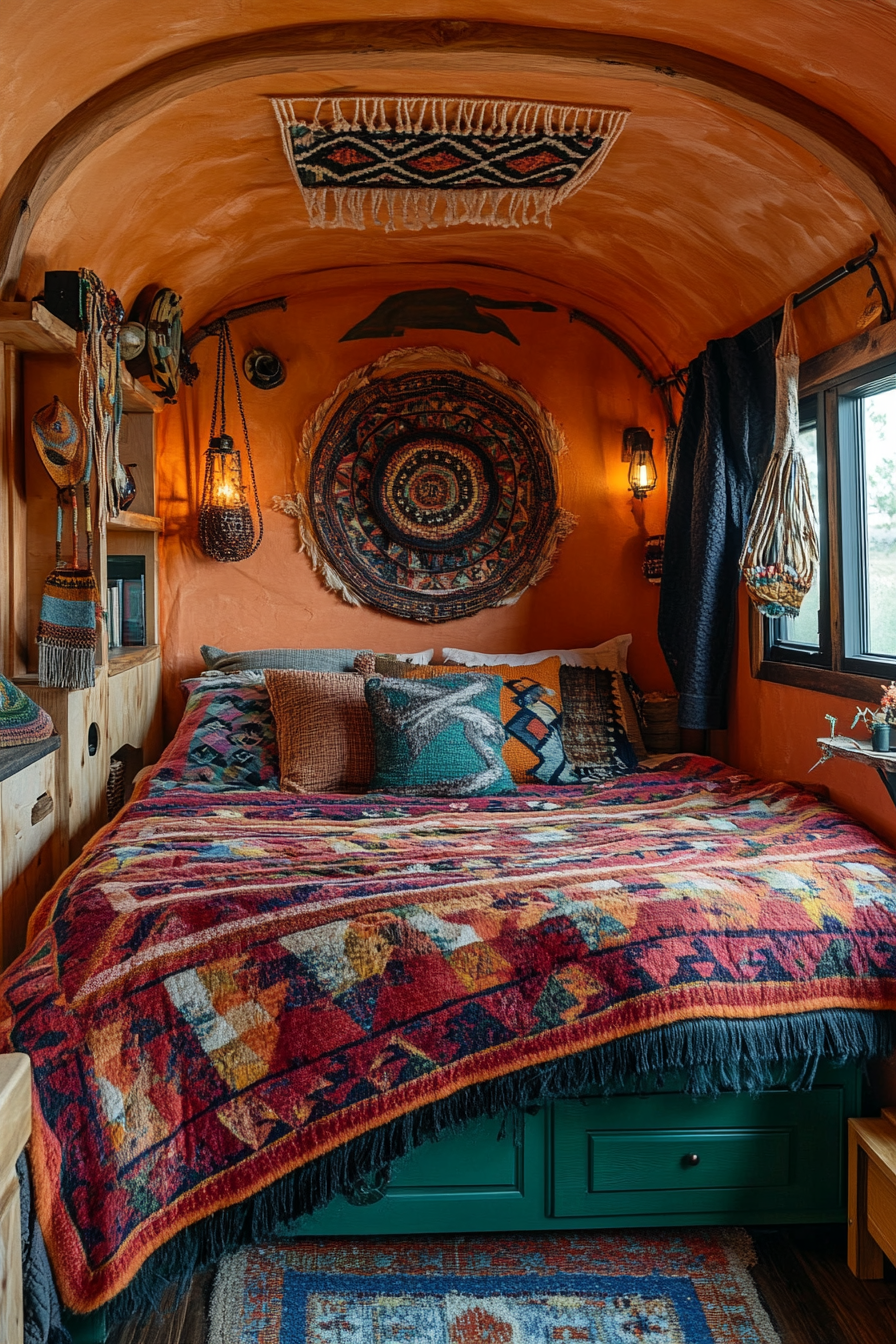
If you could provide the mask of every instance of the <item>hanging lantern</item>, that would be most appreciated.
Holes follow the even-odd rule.
[[[220,323],[217,371],[209,446],[206,455],[202,500],[199,515],[199,534],[201,547],[209,557],[223,562],[244,560],[253,554],[260,544],[263,534],[263,523],[233,347],[228,322]],[[226,428],[225,384],[228,364],[233,376],[255,506],[255,519],[250,507],[243,478],[242,458]]]
[[[630,455],[628,478],[629,486],[636,499],[643,500],[655,488],[657,481],[657,472],[652,450],[654,442],[647,430],[641,427],[635,427],[624,430],[624,452]]]

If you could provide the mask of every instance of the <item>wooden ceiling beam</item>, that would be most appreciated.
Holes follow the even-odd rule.
[[[896,243],[896,167],[880,148],[843,118],[776,81],[706,53],[652,40],[578,30],[453,20],[354,22],[290,26],[231,37],[175,51],[120,78],[75,107],[49,131],[22,162],[0,198],[0,298],[15,299],[19,273],[31,233],[47,202],[84,158],[123,129],[182,98],[230,82],[260,76],[289,76],[291,86],[282,92],[301,92],[301,77],[335,68],[356,68],[362,81],[366,72],[405,74],[427,56],[439,56],[446,70],[445,94],[450,94],[450,68],[455,62],[465,75],[481,70],[483,96],[506,95],[514,80],[544,74],[643,82],[669,88],[727,107],[766,126],[808,151],[840,178],[868,208],[887,238]]]

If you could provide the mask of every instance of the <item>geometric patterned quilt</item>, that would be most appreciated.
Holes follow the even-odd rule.
[[[34,1067],[35,1107],[31,1155],[37,1210],[65,1304],[84,1312],[117,1294],[156,1249],[209,1215],[240,1206],[291,1173],[316,1172],[346,1145],[490,1083],[511,1088],[515,1078],[652,1029],[706,1017],[753,1022],[831,1009],[896,1009],[896,855],[844,814],[784,784],[759,783],[707,758],[682,757],[671,768],[625,776],[597,789],[541,787],[509,796],[456,801],[174,789],[152,797],[147,782],[117,823],[101,832],[37,910],[27,952],[0,977],[0,1048],[26,1051]]]

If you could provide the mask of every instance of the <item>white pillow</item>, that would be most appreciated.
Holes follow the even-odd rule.
[[[395,659],[412,665],[419,666],[431,664],[434,653],[434,647],[426,650],[413,653],[398,653],[391,655]]]
[[[500,664],[515,666],[534,664],[551,657],[559,657],[562,664],[569,666],[598,667],[605,670],[627,672],[627,653],[632,641],[631,633],[608,640],[592,648],[565,649],[553,649],[521,654],[489,654],[447,647],[443,649],[443,662],[465,666],[492,666]]]

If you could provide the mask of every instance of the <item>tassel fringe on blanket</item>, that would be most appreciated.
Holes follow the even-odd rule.
[[[463,224],[510,228],[542,222],[550,228],[552,208],[579,190],[596,173],[624,127],[629,111],[529,102],[369,95],[338,99],[272,98],[285,152],[305,202],[311,227],[364,229],[369,224],[413,230]]]
[[[715,1097],[722,1089],[753,1093],[782,1083],[795,1091],[812,1087],[819,1062],[858,1063],[888,1055],[896,1045],[896,1013],[831,1010],[748,1020],[710,1018],[651,1029],[590,1050],[468,1088],[363,1135],[278,1181],[248,1200],[205,1218],[175,1236],[146,1261],[131,1282],[107,1305],[108,1323],[120,1322],[134,1315],[149,1316],[163,1301],[186,1291],[193,1275],[236,1248],[282,1235],[281,1224],[310,1214],[341,1194],[352,1194],[388,1176],[388,1167],[423,1143],[457,1133],[479,1117],[508,1115],[564,1098],[616,1092],[634,1077],[648,1093],[665,1074],[681,1071],[688,1094]]]
[[[819,553],[816,519],[806,464],[799,442],[798,386],[800,362],[793,316],[793,295],[786,300],[780,339],[776,351],[776,398],[774,447],[753,504],[740,564],[751,601],[768,618],[795,618],[812,584]]]

